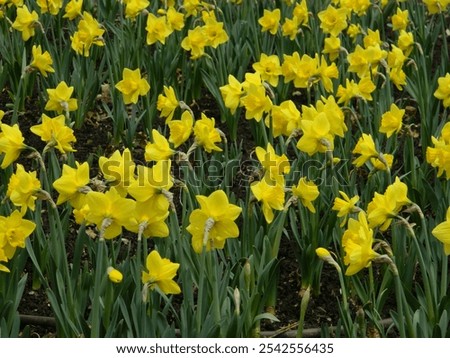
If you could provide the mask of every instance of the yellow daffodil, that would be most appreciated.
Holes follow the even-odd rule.
[[[5,114],[6,113],[2,110],[0,110],[0,123],[3,118]],[[1,134],[0,136],[1,138]]]
[[[156,17],[154,14],[150,13],[147,16],[147,20],[146,27],[147,35],[146,40],[148,45],[154,44],[158,41],[163,44],[165,44],[165,39],[171,34],[173,30],[169,27],[167,23],[166,16]]]
[[[235,238],[239,236],[239,229],[235,221],[240,214],[242,209],[234,204],[230,204],[227,196],[223,190],[217,190],[207,197],[202,195],[197,195],[196,198],[200,205],[200,209],[195,209],[191,214],[189,219],[190,223],[186,230],[192,234],[192,242],[193,248],[196,253],[202,253],[203,247],[207,251],[214,249],[223,249],[226,239],[231,238]]]
[[[269,178],[265,176],[261,181],[251,183],[251,190],[253,194],[258,201],[262,202],[262,209],[266,222],[270,224],[274,220],[274,215],[273,210],[283,210],[284,206],[285,196],[284,187],[278,182],[274,182]]]
[[[392,154],[388,154],[384,153],[379,155],[379,157],[375,158],[371,158],[370,161],[373,166],[375,170],[384,171],[392,168],[393,161],[394,157]],[[383,158],[382,159],[382,160],[379,159]]]
[[[126,229],[132,232],[140,234],[142,238],[157,237],[167,237],[169,234],[169,229],[164,220],[169,216],[169,203],[167,200],[159,202],[149,199],[148,201],[142,202],[136,202],[134,214],[135,221],[130,225],[126,226]],[[158,206],[159,203],[163,206]]]
[[[361,211],[358,216],[358,220],[351,218],[349,219],[348,228],[344,233],[342,240],[342,245],[345,251],[344,264],[348,266],[345,275],[350,276],[371,265],[371,261],[379,255],[372,249],[373,241],[373,230],[369,228],[365,212]]]
[[[350,24],[348,27],[346,32],[349,37],[354,41],[355,41],[357,37],[361,32],[361,28],[359,24]]]
[[[11,176],[9,181],[6,195],[11,201],[14,205],[21,208],[21,214],[24,215],[29,207],[33,212],[35,209],[35,201],[37,198],[37,194],[41,189],[41,184],[36,175],[36,171],[27,172],[21,164],[17,164],[16,172]]]
[[[294,130],[300,128],[301,115],[294,102],[290,100],[286,100],[288,101],[284,101],[278,105],[273,105],[271,111],[271,116],[266,116],[265,123],[268,128],[272,127],[272,133],[275,138],[279,136],[279,135],[290,136]]]
[[[319,113],[310,120],[303,116],[300,127],[304,133],[297,144],[297,148],[311,156],[318,152],[325,153],[326,151],[333,150],[334,146],[334,137],[330,132],[331,126],[326,114],[322,112],[323,113]]]
[[[138,166],[137,170],[138,176],[136,180],[132,182],[128,189],[128,193],[139,202],[146,202],[151,199],[153,200],[155,206],[164,207],[169,199],[169,191],[173,185],[173,179],[170,173],[171,165],[171,160],[160,160],[152,167]]]
[[[299,2],[297,1],[293,10],[293,16],[299,24],[300,25],[305,26],[308,24],[310,13],[307,6],[307,0],[302,0]]]
[[[75,151],[72,146],[72,143],[76,142],[76,138],[73,133],[73,130],[65,124],[65,115],[60,115],[53,118],[46,116],[48,115],[42,114],[42,124],[33,126],[30,129],[31,132],[41,137],[41,141],[47,142],[47,148],[55,147],[62,153],[73,152]]]
[[[161,112],[161,116],[166,118],[166,123],[170,122],[172,119],[176,109],[178,107],[179,103],[174,90],[172,86],[164,86],[164,94],[159,94],[157,100],[157,109]]]
[[[168,140],[156,130],[153,128],[152,133],[153,142],[147,142],[145,149],[145,161],[156,161],[169,159],[174,153],[174,150],[170,148]]]
[[[440,13],[446,10],[446,7],[450,5],[450,0],[423,0],[423,3],[426,5],[428,13],[433,14]]]
[[[52,73],[56,71],[52,68],[53,61],[48,51],[42,52],[42,49],[40,45],[38,46],[33,45],[32,50],[32,56],[33,58],[31,64],[30,62],[30,67],[39,70],[42,76],[47,77],[48,72]]]
[[[182,40],[181,45],[182,48],[187,51],[190,51],[191,55],[190,58],[194,60],[199,58],[204,55],[205,47],[207,44],[207,39],[204,32],[204,28],[198,26],[193,29],[188,30],[188,35]]]
[[[110,281],[114,283],[118,283],[122,282],[123,278],[123,274],[118,270],[112,267],[108,267],[107,270],[107,274]]]
[[[223,86],[219,87],[225,106],[230,110],[232,114],[234,114],[239,105],[241,96],[244,92],[243,91],[242,85],[231,73],[228,77],[228,84]]]
[[[281,13],[280,9],[277,8],[272,11],[265,9],[262,17],[258,19],[258,23],[260,24],[262,28],[262,32],[268,31],[270,34],[274,35],[277,33],[278,29],[280,23]]]
[[[397,8],[397,12],[393,15],[391,19],[393,31],[403,30],[407,30],[406,29],[409,23],[409,14],[408,10],[403,10],[402,12],[401,8]]]
[[[438,78],[438,87],[434,94],[435,97],[443,101],[443,105],[445,108],[450,107],[450,73],[445,73],[447,74],[443,77]]]
[[[173,280],[180,265],[177,263],[172,263],[168,258],[161,258],[160,254],[155,249],[147,256],[146,263],[146,271],[142,271],[142,278],[141,276],[142,283],[147,284],[150,289],[157,287],[165,294],[181,294],[181,289],[177,283]]]
[[[63,17],[64,18],[68,18],[69,20],[73,20],[77,17],[81,15],[82,10],[83,0],[70,0],[67,4],[65,8],[65,13]]]
[[[194,131],[195,140],[198,145],[203,147],[206,152],[210,153],[214,150],[215,151],[222,151],[222,149],[215,144],[221,142],[221,137],[219,131],[215,127],[215,118],[208,118],[203,112],[200,119],[195,122],[193,131]]]
[[[260,62],[256,62],[252,65],[253,69],[261,75],[261,79],[267,82],[271,85],[275,87],[278,85],[278,80],[281,73],[281,68],[279,59],[277,55],[271,55],[269,56],[263,53],[260,58]]]
[[[151,4],[148,0],[130,0],[126,2],[125,13],[125,17],[127,18],[134,19],[145,9]]]
[[[369,159],[379,157],[379,152],[376,150],[374,141],[371,134],[363,134],[359,139],[352,153],[361,155],[352,162],[356,167],[360,167],[366,163]]]
[[[180,120],[171,120],[168,124],[169,130],[170,128],[170,133],[169,142],[173,144],[176,149],[181,145],[188,140],[193,131],[193,126],[194,120],[190,111],[186,111],[183,112]]]
[[[123,196],[125,197],[129,186],[134,180],[134,172],[136,166],[132,158],[130,150],[126,148],[121,155],[120,150],[116,150],[109,158],[101,156],[98,161],[99,167],[104,177],[109,184],[115,186],[117,191]]]
[[[390,105],[390,110],[386,112],[382,115],[381,121],[381,125],[379,129],[380,133],[386,133],[386,136],[389,138],[394,132],[397,133],[399,132],[402,126],[402,120],[405,113],[405,109],[399,109],[394,103]]]
[[[440,177],[445,171],[447,179],[450,178],[450,121],[443,126],[440,138],[431,137],[434,147],[427,147],[426,156],[427,162],[433,166],[438,168],[437,176]]]
[[[195,16],[197,15],[198,11],[198,10],[201,6],[202,3],[201,0],[183,0],[183,4],[182,7],[186,12],[186,17]]]
[[[52,15],[57,15],[62,7],[63,5],[63,0],[37,0],[36,2],[39,7],[40,7],[41,11],[42,14],[48,12]]]
[[[414,40],[414,36],[412,32],[407,32],[404,30],[400,30],[397,44],[399,48],[403,51],[406,57],[408,57],[412,51],[414,47],[415,42]]]
[[[288,37],[292,42],[297,37],[299,30],[299,23],[298,19],[295,17],[291,19],[285,18],[284,22],[281,28],[282,30],[282,35]]]
[[[69,87],[64,80],[58,84],[57,88],[51,89],[47,89],[47,91],[49,98],[45,106],[45,110],[50,111],[55,111],[59,114],[77,110],[78,108],[77,99],[71,98],[74,88],[73,86]]]
[[[31,37],[35,35],[35,28],[39,18],[37,12],[35,11],[30,12],[27,6],[23,4],[23,6],[17,8],[17,15],[12,27],[16,30],[21,32],[23,41],[27,41]]]
[[[339,37],[330,36],[330,37],[325,38],[324,43],[324,48],[323,53],[328,54],[331,61],[333,61],[338,57],[341,50],[341,42]]]
[[[320,21],[320,27],[325,34],[331,34],[331,36],[337,37],[343,30],[347,28],[347,10],[343,8],[336,8],[330,5],[326,9],[318,13],[318,17]]]
[[[229,38],[226,32],[223,27],[224,26],[223,22],[219,22],[217,21],[213,12],[210,12],[208,17],[206,19],[204,18],[205,25],[203,27],[204,31],[207,41],[207,46],[212,46],[210,47],[217,48],[221,44],[227,42]],[[207,13],[205,10],[203,13]]]
[[[139,96],[144,96],[150,91],[150,86],[146,79],[141,77],[140,69],[132,70],[124,67],[123,74],[123,79],[114,86],[122,93],[124,102],[126,104],[136,104],[138,100]]]
[[[75,208],[79,209],[83,202],[83,196],[90,190],[86,187],[90,180],[89,173],[89,164],[86,162],[80,164],[76,161],[76,168],[72,168],[66,164],[63,165],[61,177],[53,182],[53,186],[59,194],[59,196],[56,204],[59,205],[67,201]]]
[[[337,216],[339,217],[343,217],[343,220],[340,226],[342,227],[346,224],[348,215],[355,212],[359,212],[361,210],[355,205],[359,201],[359,197],[360,196],[356,195],[351,198],[343,191],[339,191],[340,196],[344,199],[336,197],[333,205],[332,210],[338,211]]]
[[[320,193],[317,186],[314,182],[309,180],[308,181],[306,177],[302,177],[298,182],[297,186],[292,187],[292,194],[300,200],[303,206],[305,206],[310,212],[315,213],[316,211],[312,203],[314,201],[319,197]]]
[[[1,166],[2,170],[7,167],[18,158],[22,150],[24,150],[26,147],[24,143],[24,139],[22,134],[17,123],[12,126],[2,123],[0,123],[0,154],[5,154]]]
[[[8,262],[14,255],[17,248],[24,248],[26,238],[30,236],[35,229],[36,225],[31,221],[23,219],[22,215],[16,210],[6,217],[0,215],[0,271],[9,272],[8,268],[2,264]]]
[[[240,104],[246,109],[245,118],[248,119],[254,119],[258,122],[261,120],[264,113],[268,113],[271,109],[272,105],[272,101],[270,99],[266,94],[266,91],[263,85],[258,85],[250,84],[249,88],[246,90],[246,94],[240,98]]]
[[[437,225],[432,231],[433,236],[435,236],[439,241],[443,243],[444,247],[444,251],[446,255],[450,255],[450,208],[448,208],[446,215],[446,220],[443,222]]]
[[[284,179],[283,175],[288,174],[290,170],[290,164],[288,159],[286,155],[284,154],[280,156],[276,154],[274,149],[270,143],[267,144],[267,150],[261,147],[256,147],[255,151],[256,155],[264,170],[268,175],[271,180],[276,181],[281,181],[282,184],[284,184]]]
[[[179,31],[183,29],[185,24],[184,21],[184,15],[176,10],[172,5],[171,7],[169,7],[166,13],[167,24],[171,30],[174,30]]]
[[[386,231],[395,217],[399,213],[403,206],[411,203],[407,196],[408,187],[397,177],[394,183],[388,186],[384,194],[375,193],[373,199],[368,205],[368,210],[367,212],[370,228],[379,227],[381,231]]]
[[[130,199],[123,198],[113,186],[109,191],[103,193],[91,191],[86,194],[86,202],[88,209],[86,216],[87,221],[96,225],[100,233],[100,239],[112,239],[122,233],[122,226],[131,226],[135,220],[133,213],[135,209],[135,201]]]
[[[97,21],[91,14],[85,11],[82,15],[82,19],[78,23],[77,31],[71,37],[71,46],[73,50],[77,53],[86,57],[89,57],[90,53],[90,49],[92,45],[101,46],[105,45],[102,35],[103,36],[105,30]]]

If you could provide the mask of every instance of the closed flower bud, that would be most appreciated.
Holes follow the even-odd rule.
[[[112,267],[108,267],[107,272],[109,280],[114,283],[119,283],[123,280],[123,276],[121,272],[116,269]]]

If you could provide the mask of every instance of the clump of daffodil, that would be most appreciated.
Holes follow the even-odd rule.
[[[412,203],[407,196],[408,187],[404,182],[403,184],[397,176],[395,182],[387,187],[386,191],[382,194],[375,192],[373,199],[368,205],[367,214],[370,228],[379,227],[381,231],[386,231],[390,225],[392,221],[399,213],[404,206]]]
[[[176,273],[179,268],[180,264],[176,263],[172,263],[168,258],[161,258],[160,254],[155,249],[148,254],[146,261],[146,270],[142,272],[141,280],[144,285],[144,290],[151,289],[151,290],[157,287],[165,294],[181,294],[181,288],[174,280]],[[146,298],[146,291],[144,295]]]
[[[316,210],[312,202],[316,200],[319,197],[320,193],[317,186],[314,182],[309,180],[305,176],[299,179],[297,186],[292,186],[292,193],[294,197],[298,198],[303,206],[307,208],[311,212],[315,214]]]
[[[92,45],[100,46],[101,47],[105,45],[103,37],[105,30],[97,21],[91,14],[85,11],[82,15],[82,19],[78,23],[77,31],[71,37],[71,48],[77,53],[86,57],[89,57]]]
[[[251,185],[251,190],[256,200],[262,203],[262,209],[266,222],[270,224],[274,220],[274,215],[273,210],[277,210],[280,211],[284,209],[285,195],[284,184],[272,180],[266,174],[261,181],[253,182]]]
[[[60,114],[64,112],[67,116],[69,112],[74,111],[78,109],[77,99],[71,97],[74,90],[73,86],[69,87],[64,80],[58,84],[57,88],[51,89],[47,89],[47,93],[49,98],[45,106],[45,111],[54,111]]]
[[[6,168],[18,158],[20,154],[26,147],[22,133],[17,123],[12,126],[2,123],[0,123],[0,154],[4,154],[3,160],[1,166],[2,170]]]
[[[435,236],[439,241],[443,243],[444,249],[444,251],[446,255],[450,255],[450,208],[448,208],[446,215],[446,220],[437,225],[432,231],[433,236]]]
[[[14,205],[21,208],[21,214],[24,215],[29,207],[33,212],[35,209],[35,202],[41,189],[41,184],[36,175],[36,171],[27,172],[21,164],[17,164],[16,171],[10,178],[6,195]]]
[[[21,32],[23,41],[27,41],[31,37],[35,35],[35,29],[38,24],[38,19],[39,17],[36,11],[30,12],[26,4],[22,6],[17,8],[17,15],[12,27],[16,30]]]
[[[119,90],[122,93],[124,102],[126,104],[136,104],[138,100],[139,96],[144,96],[150,91],[150,86],[146,79],[141,77],[140,69],[132,70],[124,67],[123,74],[123,79],[115,85],[115,88]]]
[[[427,147],[426,155],[426,159],[429,164],[438,169],[437,177],[439,177],[445,172],[447,180],[450,178],[450,121],[444,125],[441,131],[441,135],[438,139],[432,136],[433,147]]]
[[[86,203],[87,207],[86,220],[87,222],[95,224],[98,228],[101,240],[106,239],[112,239],[121,234],[123,226],[131,226],[135,220],[133,213],[135,209],[135,201],[121,196],[113,186],[110,190],[104,193],[89,191],[86,195]]]
[[[63,154],[76,151],[72,148],[72,143],[76,142],[76,138],[73,133],[73,130],[65,124],[65,115],[60,115],[53,118],[46,116],[48,115],[42,114],[42,124],[33,126],[30,129],[31,132],[39,136],[41,140],[47,143],[46,148],[43,150],[45,151],[50,148],[54,147],[58,149]]]
[[[31,234],[35,230],[36,224],[31,221],[24,219],[19,211],[16,210],[8,216],[0,216],[0,271],[6,272],[10,272],[8,268],[1,263],[7,263],[14,255],[17,248],[25,248],[25,241]]]
[[[67,201],[69,201],[72,206],[77,209],[81,208],[82,204],[84,204],[84,198],[86,193],[91,190],[87,186],[90,180],[89,173],[89,164],[86,162],[80,164],[76,161],[76,168],[71,167],[66,164],[63,165],[61,177],[57,179],[53,182],[53,186],[59,194],[58,199],[56,204],[59,205]]]
[[[146,144],[145,151],[145,161],[153,161],[166,160],[170,158],[174,154],[174,150],[170,146],[168,140],[155,129],[152,129],[152,135],[153,141]]]
[[[190,223],[186,230],[192,234],[192,244],[193,248],[196,253],[202,253],[203,248],[207,251],[214,249],[223,249],[226,239],[231,238],[235,238],[239,236],[239,229],[235,221],[240,214],[242,209],[234,204],[230,204],[227,196],[223,190],[217,190],[207,197],[202,195],[197,195],[196,198],[200,205],[200,209],[195,209],[191,214],[189,219]]]
[[[222,149],[215,144],[222,141],[220,132],[215,126],[215,119],[207,117],[204,113],[201,113],[201,119],[195,121],[194,128],[193,130],[196,144],[202,147],[206,152],[210,153],[214,150],[215,151],[222,151]]]
[[[164,86],[164,94],[159,94],[157,100],[157,109],[161,112],[161,116],[166,118],[166,123],[169,123],[172,119],[176,109],[179,105],[179,102],[177,98],[174,90],[172,86]]]
[[[30,69],[34,70],[38,70],[42,76],[47,77],[49,72],[52,73],[56,71],[52,68],[53,61],[49,52],[48,51],[42,52],[42,48],[41,45],[33,45],[32,50],[32,60],[29,66]]]
[[[126,148],[121,155],[120,150],[116,150],[109,158],[102,156],[98,159],[99,168],[102,173],[104,178],[110,185],[115,187],[120,194],[125,197],[127,193],[127,189],[134,180],[134,172],[136,166],[132,158],[130,150]]]
[[[342,244],[345,253],[344,264],[348,266],[345,275],[349,276],[357,273],[361,270],[371,265],[372,260],[376,258],[379,254],[373,250],[372,246],[373,244],[373,230],[369,227],[366,215],[362,210],[358,215],[358,221],[350,217],[347,230],[344,233],[342,239]]]
[[[343,227],[347,223],[347,219],[349,214],[359,212],[361,209],[358,207],[356,205],[359,200],[358,194],[350,198],[345,192],[339,190],[339,193],[342,198],[336,197],[333,205],[332,210],[338,211],[337,216],[343,218],[342,222],[340,226]]]

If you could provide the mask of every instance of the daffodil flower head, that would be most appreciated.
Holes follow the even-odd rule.
[[[77,99],[71,97],[74,90],[73,86],[69,87],[64,80],[58,84],[57,88],[51,89],[47,89],[47,93],[49,98],[45,106],[45,110],[50,111],[54,111],[59,114],[77,110],[78,108]]]
[[[332,210],[338,211],[337,216],[344,218],[340,226],[342,227],[346,224],[348,215],[352,213],[359,212],[360,210],[356,205],[359,200],[359,196],[357,194],[351,198],[343,191],[339,191],[339,193],[342,198],[336,197],[334,201],[334,206],[333,204]]]
[[[39,136],[45,142],[47,142],[47,148],[55,147],[62,153],[73,152],[76,150],[72,148],[72,143],[76,142],[76,138],[73,133],[73,130],[65,124],[66,119],[64,115],[60,115],[56,117],[52,118],[44,114],[42,116],[42,124],[33,126],[30,129],[31,132]]]
[[[57,15],[62,7],[63,5],[63,0],[37,0],[36,2],[39,7],[40,7],[41,11],[41,13],[45,13],[48,12],[52,15]]]
[[[264,32],[268,31],[270,34],[274,35],[277,33],[280,21],[281,15],[281,11],[277,8],[272,11],[265,9],[262,17],[258,19],[258,23],[260,24],[262,28],[261,31]]]
[[[145,151],[145,161],[155,161],[166,160],[170,158],[174,154],[174,150],[171,148],[167,139],[155,129],[153,129],[152,132],[153,141],[146,144]]]
[[[98,161],[99,167],[105,179],[110,185],[115,186],[117,191],[123,196],[125,197],[127,192],[126,190],[134,180],[134,173],[136,165],[133,160],[130,150],[127,148],[121,153],[117,149],[109,158],[101,156]]]
[[[198,195],[195,197],[200,205],[200,209],[195,209],[191,214],[189,219],[190,223],[186,230],[192,234],[192,245],[195,252],[200,254],[204,250],[209,251],[213,249],[223,249],[226,239],[231,238],[235,238],[239,236],[239,229],[235,221],[242,211],[240,207],[230,203],[227,196],[223,190],[217,190],[208,196]]]
[[[375,143],[371,135],[372,134],[367,134],[363,133],[359,139],[352,153],[361,155],[352,162],[356,167],[360,167],[366,163],[366,162],[372,158],[375,158],[379,156],[379,152],[375,149]]]
[[[38,15],[36,11],[29,12],[28,6],[24,5],[17,8],[17,16],[12,26],[14,29],[21,32],[23,41],[27,41],[31,37],[35,35],[35,28],[38,22]]]
[[[252,65],[253,69],[261,75],[261,79],[267,82],[275,88],[278,84],[279,77],[281,74],[281,68],[279,59],[277,55],[271,55],[269,56],[263,53],[260,58],[260,62],[256,62]]]
[[[125,13],[125,17],[133,20],[151,4],[148,0],[129,0],[126,2]]]
[[[280,156],[276,154],[274,149],[270,143],[267,144],[267,150],[261,147],[257,147],[255,150],[256,155],[263,168],[271,180],[276,181],[281,180],[282,183],[284,183],[283,175],[288,174],[290,170],[290,164],[288,159],[286,155],[284,154]]]
[[[10,178],[6,195],[11,201],[14,205],[21,208],[21,214],[24,215],[29,207],[33,212],[35,209],[35,201],[37,198],[37,194],[41,188],[41,183],[37,178],[36,171],[28,172],[24,169],[23,165],[17,163],[16,171]]]
[[[434,94],[435,97],[443,101],[443,105],[445,108],[450,107],[450,73],[445,73],[447,74],[443,77],[438,78],[438,87]]]
[[[176,273],[180,266],[178,263],[172,263],[168,258],[161,258],[160,254],[155,249],[148,254],[146,261],[146,270],[142,272],[141,281],[151,289],[157,287],[165,294],[177,294],[181,293],[181,289],[177,283],[174,280]]]
[[[188,35],[182,40],[181,45],[182,48],[187,51],[190,51],[191,56],[189,57],[193,60],[197,59],[203,56],[205,52],[205,47],[208,45],[207,38],[205,35],[205,31],[203,27],[198,26],[193,29],[188,30]]]
[[[48,76],[48,72],[52,73],[56,71],[52,68],[53,61],[48,51],[42,52],[42,49],[40,45],[37,46],[33,45],[32,50],[32,56],[33,58],[31,63],[30,64],[31,68],[39,70],[42,76],[46,77]]]
[[[388,138],[393,134],[399,132],[402,126],[402,121],[406,110],[398,108],[394,103],[390,105],[390,110],[384,113],[381,118],[381,125],[379,129],[380,133],[385,133]]]
[[[297,186],[292,187],[292,194],[300,200],[303,206],[307,208],[310,212],[315,213],[316,211],[312,203],[314,201],[319,197],[320,193],[317,186],[314,182],[309,180],[305,177],[301,177],[297,185]]]
[[[273,221],[274,217],[273,210],[278,210],[280,211],[284,209],[285,194],[284,187],[281,183],[272,181],[267,175],[261,181],[253,182],[251,185],[251,190],[254,196],[258,201],[262,203],[262,210],[266,221],[269,225]]]
[[[68,18],[70,21],[81,15],[82,6],[83,4],[83,0],[70,0],[66,5],[65,9],[65,13],[63,17],[64,18]]]
[[[146,41],[148,45],[154,44],[159,41],[160,43],[165,44],[166,39],[173,31],[167,22],[166,16],[160,16],[158,17],[151,13],[150,12],[147,16],[146,28],[147,34]]]
[[[157,100],[157,109],[161,112],[161,116],[166,118],[166,124],[170,122],[172,119],[176,109],[179,105],[179,102],[177,98],[174,90],[172,86],[164,86],[164,94],[159,94]]]
[[[233,115],[239,106],[241,97],[243,93],[243,89],[242,85],[231,73],[228,77],[228,84],[220,87],[219,88],[226,107],[230,110]]]
[[[347,28],[347,10],[344,8],[336,8],[330,5],[326,9],[318,13],[318,15],[320,22],[320,27],[325,34],[330,34],[333,36],[337,37],[343,30]]]
[[[20,154],[26,147],[24,143],[24,139],[19,127],[17,123],[12,126],[2,123],[0,123],[0,154],[4,154],[3,160],[1,166],[3,170],[16,160],[20,155]]]
[[[139,96],[144,96],[150,91],[150,86],[146,79],[141,77],[140,68],[133,70],[124,67],[123,74],[123,79],[115,85],[115,88],[119,90],[122,93],[124,102],[126,104],[136,104],[138,100]]]
[[[210,153],[214,150],[215,151],[222,151],[222,149],[215,144],[221,142],[221,137],[219,131],[215,127],[215,119],[207,117],[203,112],[201,115],[201,119],[195,121],[194,128],[194,132],[195,140],[197,144],[203,147],[206,152]]]
[[[60,178],[56,179],[53,183],[53,187],[59,194],[58,199],[56,204],[59,205],[67,201],[69,201],[74,208],[79,209],[84,202],[83,198],[88,191],[87,185],[90,181],[89,172],[89,164],[86,162],[80,164],[76,161],[76,168],[72,168],[66,164],[63,165],[62,174]]]
[[[123,274],[118,270],[110,266],[110,267],[107,268],[107,274],[110,281],[114,283],[118,283],[122,282],[123,278]]]
[[[183,112],[180,120],[171,120],[168,124],[169,130],[170,128],[170,133],[169,142],[173,144],[175,148],[177,148],[187,141],[193,131],[194,120],[190,111],[187,110]]]
[[[246,109],[245,118],[248,119],[254,119],[258,122],[262,119],[263,115],[271,110],[272,106],[272,102],[266,94],[266,88],[262,85],[256,85],[252,83],[248,88],[245,95],[240,99],[240,105]]]
[[[300,128],[301,114],[292,100],[287,100],[277,105],[273,105],[271,109],[270,116],[266,116],[265,123],[268,128],[272,127],[272,131],[275,138],[281,135],[288,136],[292,134],[294,130]]]
[[[450,208],[448,208],[446,215],[446,220],[437,225],[432,231],[433,236],[435,236],[439,241],[443,243],[444,251],[446,255],[450,255]]]

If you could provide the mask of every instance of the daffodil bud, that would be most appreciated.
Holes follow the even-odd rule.
[[[241,301],[240,296],[240,292],[238,288],[236,287],[234,290],[233,294],[234,298],[235,308],[235,314],[238,315],[240,314],[240,303]]]
[[[109,280],[114,283],[119,283],[123,280],[123,276],[121,272],[114,268],[110,266],[109,268],[108,266],[107,272]]]
[[[335,267],[338,272],[342,271],[339,265],[334,259],[331,255],[331,253],[326,249],[322,247],[320,247],[316,249],[316,253],[318,257],[322,260]]]

